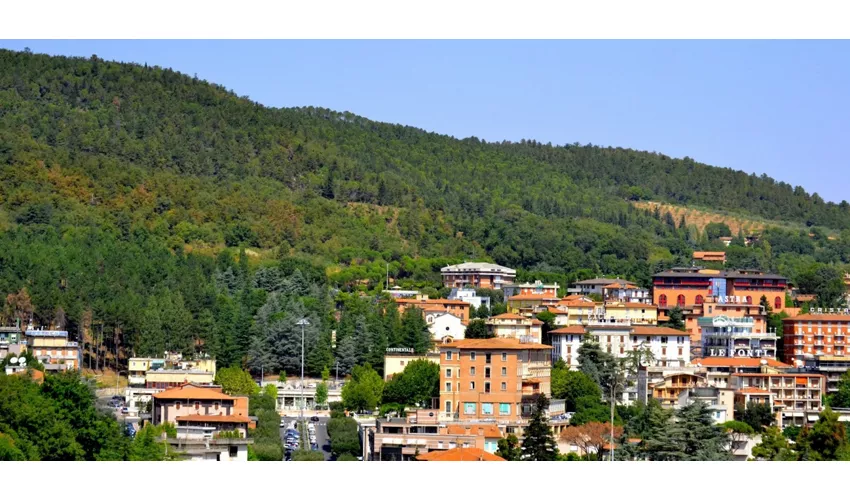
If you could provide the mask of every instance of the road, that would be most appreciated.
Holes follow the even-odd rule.
[[[313,422],[316,430],[316,443],[319,451],[323,453],[326,461],[331,460],[330,444],[327,432],[327,423],[329,419],[326,417],[319,417],[319,422]],[[289,423],[298,418],[288,417],[283,417],[282,422],[286,424],[280,430],[281,439],[285,447],[285,434]],[[308,435],[301,435],[307,442],[308,440]],[[310,422],[309,417],[306,421]]]

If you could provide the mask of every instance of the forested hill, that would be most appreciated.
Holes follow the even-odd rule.
[[[562,281],[602,273],[629,277],[645,284],[657,268],[690,262],[691,251],[716,245],[685,222],[634,208],[629,200],[644,199],[701,205],[840,231],[850,228],[848,204],[835,205],[773,180],[637,151],[587,146],[554,147],[535,143],[485,143],[474,138],[463,140],[322,109],[269,109],[213,84],[169,70],[141,65],[0,51],[0,294],[29,289],[37,319],[48,323],[59,309],[71,325],[93,316],[137,334],[141,329],[138,311],[151,302],[172,304],[169,293],[179,293],[193,322],[203,318],[223,289],[247,283],[247,270],[235,269],[224,248],[247,248],[261,257],[253,266],[298,259],[327,272],[331,284],[344,290],[370,279],[369,287],[380,286],[388,263],[392,277],[413,286],[438,286],[438,267],[465,259],[490,260],[521,269],[523,279],[535,276]],[[802,231],[765,230],[760,246],[730,249],[730,265],[768,268],[796,276],[800,265],[816,262],[841,265],[850,261],[850,230],[832,241],[817,227]]]

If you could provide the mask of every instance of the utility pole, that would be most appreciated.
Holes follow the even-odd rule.
[[[339,363],[337,359],[336,364],[336,372],[335,383],[335,387],[337,388],[339,387],[338,383],[338,379]]]
[[[304,409],[305,405],[304,392],[304,327],[310,324],[306,317],[296,323],[301,326],[302,337],[301,348],[301,414],[301,418],[302,424],[304,421]]]

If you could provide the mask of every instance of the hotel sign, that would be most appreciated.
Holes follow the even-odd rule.
[[[708,350],[711,357],[762,357],[768,353],[763,349],[736,349],[728,350],[724,348],[712,348]]]
[[[407,353],[411,354],[415,352],[413,348],[401,347],[394,347],[392,348],[387,348],[386,351],[388,353]]]

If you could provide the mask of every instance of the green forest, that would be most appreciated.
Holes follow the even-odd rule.
[[[621,276],[648,286],[653,273],[673,265],[690,265],[693,249],[711,250],[722,244],[682,220],[635,208],[629,201],[648,200],[700,205],[796,224],[807,230],[767,229],[751,247],[738,234],[728,250],[730,267],[756,267],[786,274],[804,291],[824,290],[827,304],[837,303],[836,283],[850,262],[850,208],[769,178],[639,151],[574,144],[557,146],[532,141],[490,143],[474,138],[458,139],[406,126],[379,123],[348,113],[316,108],[268,109],[218,85],[160,67],[1,50],[0,55],[0,290],[7,298],[0,320],[7,324],[34,316],[35,324],[61,326],[86,344],[86,352],[120,365],[131,355],[157,354],[165,350],[202,351],[215,355],[220,365],[295,371],[301,331],[294,322],[307,317],[308,372],[314,375],[339,360],[342,375],[361,362],[376,366],[385,346],[420,346],[423,326],[413,318],[401,318],[380,294],[387,272],[394,283],[441,295],[439,268],[466,260],[487,260],[517,268],[520,280],[541,279],[562,284],[597,275]]]

